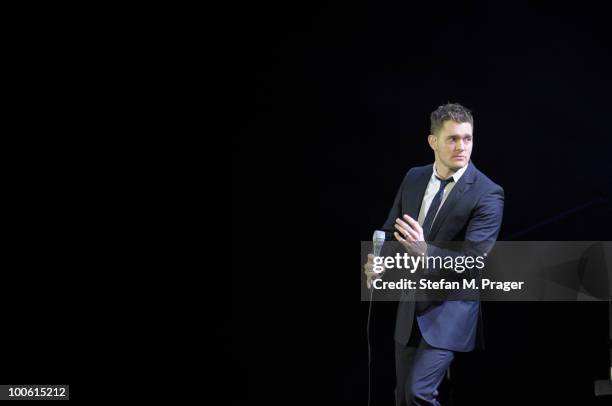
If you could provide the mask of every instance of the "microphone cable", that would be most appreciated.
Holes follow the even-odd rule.
[[[370,287],[370,298],[369,303],[367,320],[366,331],[368,350],[368,406],[371,406],[372,381],[371,379],[372,361],[372,356],[370,336],[370,325],[372,305],[373,299],[372,301],[373,295],[373,287]]]
[[[370,290],[370,295],[366,328],[366,332],[368,349],[368,406],[371,406],[372,390],[372,355],[370,333],[371,312],[372,308],[374,286],[373,285],[373,281],[371,281]],[[386,238],[386,235],[384,231],[376,230],[373,235],[372,239],[373,247],[373,254],[375,257],[380,255],[384,243]]]

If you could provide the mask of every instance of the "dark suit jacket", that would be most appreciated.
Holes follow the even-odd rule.
[[[428,238],[428,255],[452,256],[471,255],[475,257],[491,250],[499,233],[502,221],[504,194],[503,189],[482,173],[471,162],[465,172],[446,198],[435,219]],[[480,312],[480,302],[473,300],[454,300],[434,303],[423,312],[418,311],[416,318],[423,337],[430,346],[449,350],[464,352],[473,350],[477,342],[482,345],[482,324]],[[382,228],[389,239],[393,238],[395,219],[406,214],[417,220],[425,191],[433,172],[433,164],[410,169],[402,182],[387,220]],[[409,340],[416,309],[414,301],[400,301],[396,318],[395,340],[405,346]],[[458,249],[456,243],[450,248],[445,247],[446,242],[461,242]]]

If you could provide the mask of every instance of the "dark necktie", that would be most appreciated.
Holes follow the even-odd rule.
[[[424,238],[427,242],[429,236],[434,219],[437,213],[440,206],[445,188],[449,183],[454,182],[454,180],[452,177],[446,180],[442,180],[436,176],[436,177],[440,182],[440,187],[437,193],[434,197],[431,203],[422,227],[423,228]],[[415,301],[416,309],[416,313],[420,315],[426,312],[428,309],[434,305],[431,302],[426,300],[426,301]],[[415,320],[412,322],[417,323],[417,321]]]
[[[442,201],[443,196],[445,187],[450,183],[454,181],[453,176],[446,180],[442,180],[436,176],[436,177],[440,182],[440,187],[437,193],[434,197],[431,203],[426,216],[422,227],[424,233],[424,237],[426,241],[429,239],[429,235],[435,218],[439,208]]]

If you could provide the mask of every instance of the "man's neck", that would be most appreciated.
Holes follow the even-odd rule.
[[[437,175],[443,180],[445,180],[449,178],[454,175],[457,171],[455,171],[441,164],[437,161],[435,161],[435,166]]]

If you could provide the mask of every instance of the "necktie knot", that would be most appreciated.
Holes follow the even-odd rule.
[[[441,182],[441,189],[442,189],[449,183],[454,182],[454,178],[452,177],[449,178],[445,180],[440,179],[437,175],[436,178],[436,179]]]

